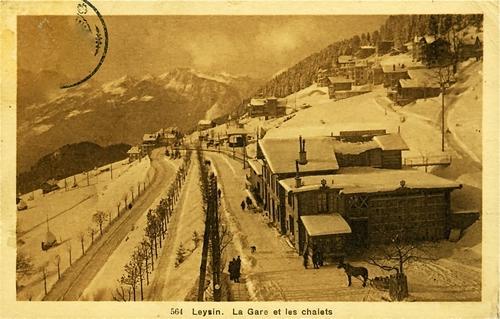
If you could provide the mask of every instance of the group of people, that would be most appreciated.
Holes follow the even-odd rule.
[[[312,260],[314,269],[319,269],[324,263],[323,254],[321,250],[315,246],[313,246],[312,251]],[[306,269],[308,268],[309,256],[309,249],[306,248],[304,252],[303,257],[304,268]]]
[[[245,211],[245,207],[246,207],[250,208],[253,204],[252,200],[251,198],[247,196],[245,200],[242,201],[240,205],[243,211],[244,209]]]
[[[235,281],[233,282],[238,283],[240,282],[241,268],[241,260],[239,255],[237,258],[233,258],[229,263],[229,268],[230,280]]]

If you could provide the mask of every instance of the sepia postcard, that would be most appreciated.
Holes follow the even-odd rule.
[[[499,2],[492,1],[168,1],[42,0],[38,1],[1,1],[1,80],[0,318],[9,318],[467,318],[497,318],[499,314],[499,68]]]

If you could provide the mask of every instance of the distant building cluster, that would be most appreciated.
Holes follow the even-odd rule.
[[[286,114],[286,99],[279,99],[275,97],[269,97],[265,98],[261,97],[251,99],[247,106],[247,112],[250,117],[258,117],[273,118],[282,116]]]
[[[401,152],[409,149],[399,134],[388,133],[382,130],[342,131],[337,135],[307,138],[264,138],[258,141],[256,158],[249,160],[250,172],[247,178],[252,191],[267,213],[269,219],[283,235],[288,237],[298,252],[302,254],[312,247],[320,247],[325,256],[338,257],[373,244],[387,243],[397,231],[403,231],[406,240],[439,240],[447,237],[460,215],[452,213],[450,205],[450,195],[453,190],[462,187],[458,183],[417,170],[403,169]]]
[[[436,80],[432,81],[436,76],[427,71],[428,67],[435,66],[437,62],[432,60],[433,55],[428,52],[445,52],[454,53],[458,61],[474,58],[478,59],[482,57],[482,33],[468,34],[464,30],[456,35],[456,43],[452,44],[446,39],[430,35],[420,36],[415,36],[413,40],[403,45],[399,48],[394,48],[394,41],[381,40],[374,46],[361,46],[354,55],[339,55],[334,61],[331,67],[318,70],[316,82],[319,87],[328,87],[329,95],[331,99],[339,100],[366,93],[372,90],[371,86],[383,84],[388,90],[388,96],[398,104],[403,105],[420,98],[434,97],[440,94],[439,85]],[[406,62],[398,62],[397,56],[404,53],[412,58]]]
[[[163,128],[158,131],[154,133],[145,133],[142,138],[141,144],[137,145],[131,147],[127,153],[129,158],[129,162],[132,162],[150,154],[153,149],[162,146],[171,146],[175,144],[181,135],[180,130],[176,127],[170,127],[165,129]]]

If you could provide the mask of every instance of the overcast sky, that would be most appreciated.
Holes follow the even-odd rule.
[[[226,72],[237,75],[249,75],[253,77],[266,78],[336,41],[379,28],[386,16],[168,16],[105,16],[109,37],[109,50],[103,65],[96,75],[94,81],[107,81],[124,75],[141,76],[149,73],[156,75],[163,73],[174,67],[188,67],[207,72]],[[54,70],[71,79],[80,78],[93,69],[98,58],[94,57],[94,39],[77,24],[74,16],[33,16],[18,18],[18,62],[20,68],[36,72],[43,70]]]

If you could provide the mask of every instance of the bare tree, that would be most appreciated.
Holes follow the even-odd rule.
[[[48,273],[47,268],[47,264],[43,264],[43,265],[39,267],[40,272],[41,270],[43,280],[44,282],[44,292],[46,296],[48,292],[47,285],[47,277]]]
[[[68,240],[66,243],[66,250],[68,251],[69,257],[69,264],[71,267],[72,263],[72,251],[71,240]]]
[[[91,243],[93,243],[94,239],[95,231],[96,230],[91,227],[88,228],[88,233],[91,237]]]
[[[132,260],[124,266],[125,274],[121,276],[120,282],[121,284],[129,286],[132,290],[133,300],[136,301],[136,291],[138,280],[138,271],[136,267],[134,262]]]
[[[81,247],[82,255],[83,256],[85,252],[84,242],[85,238],[85,236],[84,232],[80,232],[78,236],[79,238]]]
[[[136,268],[138,281],[140,285],[140,292],[141,300],[144,300],[143,288],[144,272],[144,256],[142,253],[140,245],[139,247],[137,247],[132,256],[132,261],[135,267]]]
[[[97,211],[93,216],[92,218],[95,224],[97,224],[99,227],[101,237],[103,233],[102,227],[107,218],[106,214],[102,211]]]
[[[149,284],[149,259],[149,253],[150,249],[149,247],[149,243],[147,240],[143,239],[143,240],[140,244],[140,252],[145,263],[146,283],[148,286]],[[152,261],[152,257],[151,256],[151,261]],[[151,263],[151,268],[152,266],[152,262]]]
[[[418,244],[404,240],[404,231],[401,230],[393,234],[390,244],[385,246],[381,247],[377,254],[370,257],[368,262],[371,264],[376,266],[385,271],[391,272],[392,271],[396,273],[391,276],[390,281],[389,292],[393,300],[402,300],[408,296],[408,285],[405,270],[411,261],[422,260],[433,260],[424,249],[422,244]]]
[[[30,257],[21,252],[18,251],[16,258],[16,275],[20,278],[32,274],[33,270],[33,265]]]
[[[114,301],[130,301],[132,297],[132,292],[130,287],[126,287],[126,289],[123,285],[119,284],[121,285],[115,289],[115,293],[111,292]]]
[[[59,280],[61,276],[60,271],[60,265],[61,259],[60,255],[56,255],[54,260],[54,264],[55,264],[57,268],[58,280]]]

